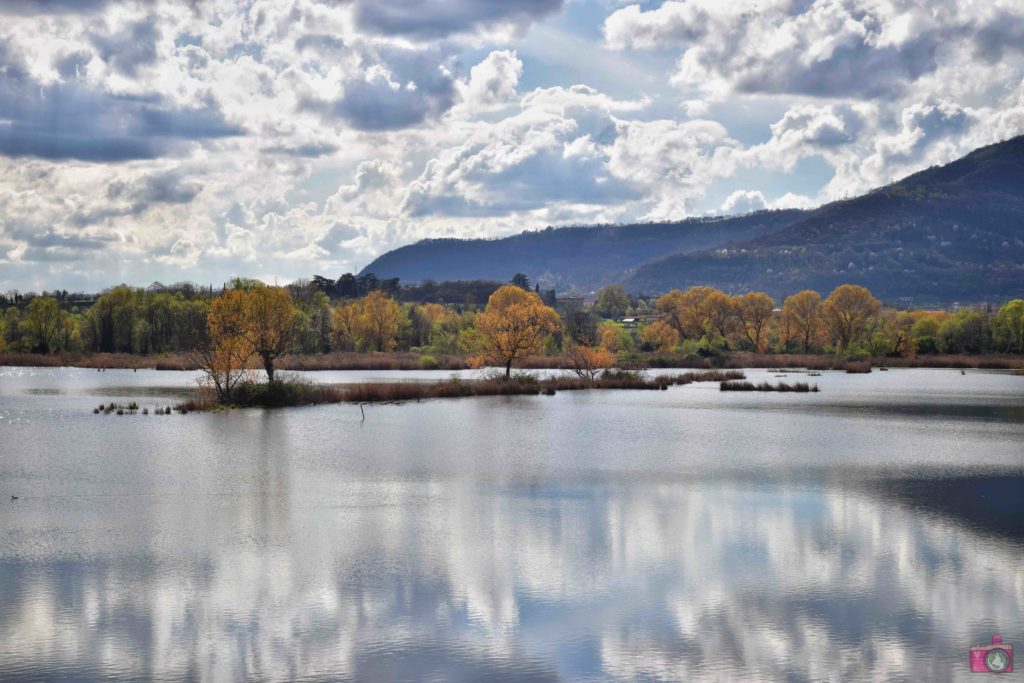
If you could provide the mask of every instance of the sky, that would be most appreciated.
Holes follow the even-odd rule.
[[[602,0],[5,0],[0,3],[0,289],[97,291],[118,283],[220,283],[237,274],[277,282],[357,271],[385,251],[429,237],[498,237],[554,225],[642,222],[773,208],[810,207],[870,189],[1024,132],[1024,4],[1018,0],[683,0],[632,2]]]

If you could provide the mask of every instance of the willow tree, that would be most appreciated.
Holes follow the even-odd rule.
[[[749,292],[733,299],[733,307],[741,332],[756,353],[764,352],[768,344],[768,337],[769,325],[773,315],[775,305],[773,299],[763,292]]]
[[[401,311],[397,303],[383,292],[378,290],[367,295],[363,302],[362,331],[367,346],[373,350],[380,351],[390,351],[395,348],[401,320]]]
[[[244,292],[244,309],[245,319],[241,331],[251,345],[255,354],[259,356],[266,372],[269,382],[274,382],[274,361],[289,351],[297,339],[297,313],[290,293],[285,288],[259,285]]]
[[[839,352],[847,349],[851,344],[864,336],[881,307],[880,303],[865,287],[846,284],[838,287],[832,292],[822,306],[822,319],[831,339]]]
[[[681,337],[677,329],[667,321],[662,320],[658,320],[650,324],[644,326],[640,332],[640,338],[642,342],[663,353],[671,352],[679,342]]]
[[[996,316],[995,327],[995,334],[997,342],[1001,344],[1004,350],[1011,351],[1024,352],[1024,299],[1014,299],[1001,306]]]
[[[252,345],[243,331],[247,323],[246,304],[247,292],[240,290],[230,290],[211,301],[204,329],[199,332],[199,341],[193,354],[193,360],[203,373],[206,383],[213,388],[222,403],[230,403],[235,387],[247,376],[249,364],[254,354]]]
[[[363,324],[362,320],[363,310],[361,303],[354,301],[343,303],[333,309],[332,314],[332,343],[335,349],[342,351],[352,351],[356,349],[362,337]]]
[[[526,291],[516,286],[502,286],[492,294],[484,311],[476,317],[475,326],[480,336],[486,362],[505,367],[505,378],[510,378],[513,364],[524,357],[541,352],[545,338],[559,329],[559,316],[553,309],[543,304],[540,296],[533,292]]]
[[[663,319],[679,333],[681,337],[698,340],[706,336],[728,337],[732,315],[731,297],[713,287],[705,286],[694,286],[683,292],[677,289],[673,290],[659,298],[656,303],[656,307],[663,315]]]
[[[802,344],[804,353],[809,352],[810,348],[818,344],[821,337],[822,317],[822,300],[820,294],[813,290],[804,290],[785,298],[782,309],[782,316],[783,342],[788,353],[790,341],[797,341]]]

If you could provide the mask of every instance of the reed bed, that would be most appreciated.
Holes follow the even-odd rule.
[[[746,379],[744,372],[737,370],[711,370],[702,372],[689,372],[671,377],[672,384],[679,385],[684,385],[696,382],[717,382]]]
[[[143,415],[151,415],[149,407],[140,407],[138,403],[133,401],[127,404],[113,402],[105,404],[101,404],[97,407],[93,409],[93,413],[107,415],[113,414],[120,415],[134,415],[140,413]],[[172,414],[172,408],[169,406],[156,406],[151,413],[154,415],[168,415]]]
[[[720,391],[759,392],[777,392],[816,393],[820,391],[817,384],[811,385],[807,383],[800,382],[789,384],[790,383],[781,382],[774,384],[767,382],[755,383],[747,381],[725,381],[720,383]]]
[[[574,391],[600,389],[639,390],[664,390],[673,385],[683,385],[695,382],[720,381],[744,379],[743,373],[735,371],[687,373],[676,376],[662,375],[650,378],[631,371],[609,370],[594,380],[570,376],[553,377],[539,380],[529,375],[520,375],[508,380],[493,377],[476,380],[453,378],[444,381],[424,383],[406,382],[367,383],[351,385],[333,385],[317,384],[293,378],[268,384],[242,383],[234,390],[233,405],[237,407],[278,407],[341,403],[400,403],[432,399],[486,396],[555,394],[559,391]],[[226,407],[207,391],[201,391],[197,396],[174,407],[180,412],[217,410]]]

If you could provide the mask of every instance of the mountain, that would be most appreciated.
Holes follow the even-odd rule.
[[[614,226],[551,228],[493,240],[428,239],[383,254],[363,269],[362,273],[373,273],[380,278],[399,277],[404,282],[483,279],[506,282],[516,273],[525,273],[532,280],[563,291],[571,289],[590,291],[608,283],[622,281],[635,268],[644,263],[669,254],[712,249],[730,243],[766,235],[790,224],[803,215],[799,210],[757,212],[743,217],[689,219],[678,222]]]
[[[727,291],[764,290],[778,299],[806,287],[826,293],[838,284],[849,282],[864,285],[886,302],[911,301],[918,305],[994,301],[1024,295],[1024,136],[980,149],[946,166],[934,167],[857,198],[825,205],[777,231],[718,249],[669,256],[641,266],[623,282],[630,291],[657,292],[699,284],[712,284]]]
[[[886,302],[911,302],[918,305],[995,301],[1024,295],[1024,136],[973,151],[960,160],[921,172],[857,198],[831,203],[811,211],[761,212],[742,217],[692,219],[674,223],[547,229],[496,240],[427,240],[383,254],[363,271],[407,281],[486,279],[505,281],[518,271],[557,289],[591,291],[606,283],[621,282],[632,292],[652,294],[705,283],[732,292],[764,290],[778,300],[806,287],[825,293],[846,282],[865,285]]]

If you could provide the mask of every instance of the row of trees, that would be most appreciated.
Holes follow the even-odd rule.
[[[619,286],[602,287],[593,306],[578,298],[561,299],[556,307],[548,292],[542,297],[523,276],[511,288],[499,285],[488,301],[504,290],[498,301],[511,298],[510,289],[518,290],[558,313],[558,324],[541,336],[541,353],[560,354],[578,346],[599,348],[612,353],[651,351],[711,354],[730,350],[887,355],[942,352],[949,353],[1024,352],[1024,300],[1010,301],[993,314],[967,309],[954,312],[910,311],[885,308],[866,289],[852,285],[839,286],[826,298],[809,289],[787,297],[780,307],[765,293],[754,292],[733,296],[708,286],[672,291],[652,301],[632,298]],[[264,284],[240,279],[216,292],[205,289],[175,290],[118,286],[100,295],[90,308],[64,307],[56,296],[35,296],[20,306],[9,306],[0,317],[0,350],[35,352],[119,352],[143,354],[194,351],[203,341],[212,304],[233,291],[250,291]],[[448,355],[483,353],[482,330],[493,321],[482,306],[404,303],[378,287],[361,298],[345,298],[334,304],[316,283],[302,282],[284,287],[293,315],[289,352],[311,354],[338,351],[382,352],[405,349]],[[617,320],[627,313],[641,317],[640,325],[625,327]]]
[[[663,351],[673,350],[682,345],[687,351],[710,352],[724,350],[777,351],[786,353],[824,351],[850,355],[905,356],[919,353],[982,353],[991,351],[1024,352],[1024,301],[1018,299],[1007,303],[993,316],[974,310],[964,309],[956,312],[910,311],[885,308],[866,288],[854,285],[840,285],[824,301],[818,291],[804,290],[786,298],[780,310],[767,294],[755,291],[733,297],[712,287],[693,287],[685,291],[674,290],[659,298],[656,303],[659,319],[643,327],[639,335],[640,341],[648,347]]]

